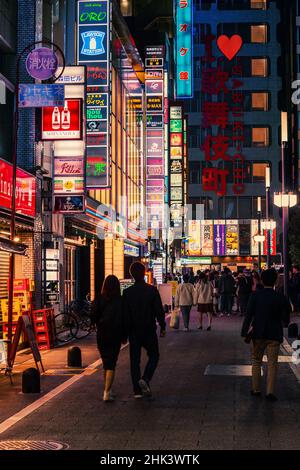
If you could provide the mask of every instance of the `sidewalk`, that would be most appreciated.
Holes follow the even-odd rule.
[[[279,401],[273,404],[250,395],[250,376],[242,374],[251,374],[249,347],[240,339],[241,318],[216,318],[211,332],[197,330],[197,314],[194,308],[191,332],[169,331],[166,337],[160,339],[161,355],[159,367],[152,383],[153,399],[133,400],[129,372],[128,348],[121,350],[114,388],[117,394],[116,403],[102,403],[102,380],[99,367],[0,434],[0,440],[53,440],[68,444],[72,450],[79,449],[158,449],[300,449],[300,386],[288,363],[282,361],[279,365],[278,390]],[[1,379],[1,425],[4,413],[7,417],[10,413],[3,409],[12,394],[3,392],[3,379]],[[18,400],[18,410],[34,398],[17,395],[19,390],[15,384],[15,396]],[[64,378],[47,376],[43,378],[44,388],[59,383]],[[85,352],[94,348],[92,338]],[[90,351],[91,363],[95,358]]]
[[[54,388],[68,380],[70,376],[82,372],[82,369],[71,369],[67,367],[67,357],[68,349],[73,346],[79,346],[82,352],[82,366],[84,368],[98,359],[99,355],[96,344],[95,333],[82,340],[71,342],[47,351],[41,351],[41,355],[45,373],[41,375],[41,394],[22,394],[22,372],[29,367],[36,367],[32,354],[30,350],[21,351],[17,354],[13,370],[13,385],[10,384],[9,377],[5,377],[3,373],[0,374],[0,423],[26,406],[34,402],[37,398],[44,395]]]

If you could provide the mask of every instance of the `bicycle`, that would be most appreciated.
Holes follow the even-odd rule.
[[[82,301],[75,301],[71,302],[70,307],[71,312],[77,320],[78,326],[78,330],[76,334],[76,339],[81,339],[86,337],[92,332],[96,330],[96,328],[92,321],[91,315],[92,303],[90,300],[90,294],[87,294],[86,299]]]
[[[89,298],[89,294],[87,294],[86,299],[82,301],[76,300],[72,301],[69,306],[68,311],[64,313],[60,313],[55,316],[56,334],[56,340],[60,343],[66,343],[75,339],[82,339],[86,337],[91,333],[96,330],[96,326],[92,323],[91,314],[91,308],[92,304]]]

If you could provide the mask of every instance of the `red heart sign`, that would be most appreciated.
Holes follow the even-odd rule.
[[[218,38],[217,43],[218,46],[220,50],[225,56],[227,59],[231,61],[237,54],[240,50],[243,44],[243,42],[242,38],[238,35],[234,35],[230,38],[229,39],[227,35],[223,35]]]

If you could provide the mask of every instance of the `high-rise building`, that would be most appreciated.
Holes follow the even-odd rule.
[[[185,110],[188,116],[189,188],[189,203],[194,204],[204,204],[205,219],[232,221],[256,220],[258,216],[258,198],[261,198],[261,217],[266,216],[266,194],[265,183],[266,167],[271,169],[271,193],[281,190],[281,111],[287,111],[291,123],[290,89],[291,85],[286,77],[291,76],[291,61],[286,56],[291,39],[287,35],[282,23],[287,15],[288,6],[282,8],[281,2],[262,0],[258,1],[218,0],[205,1],[193,0],[194,21],[193,40],[194,94],[192,99],[185,101]],[[293,156],[286,150],[286,188],[294,189],[293,173],[298,152],[294,150]],[[273,215],[277,221],[277,228],[280,233],[280,215],[278,209],[274,207]],[[290,124],[290,149],[292,145],[293,130]],[[232,251],[237,255],[241,255],[241,250]],[[248,255],[253,254],[250,245]],[[236,261],[232,255],[230,262]]]

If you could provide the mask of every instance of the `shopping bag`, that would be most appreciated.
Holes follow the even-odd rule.
[[[175,308],[172,313],[171,315],[170,322],[170,328],[177,329],[179,329],[180,321],[180,313],[178,308]]]

